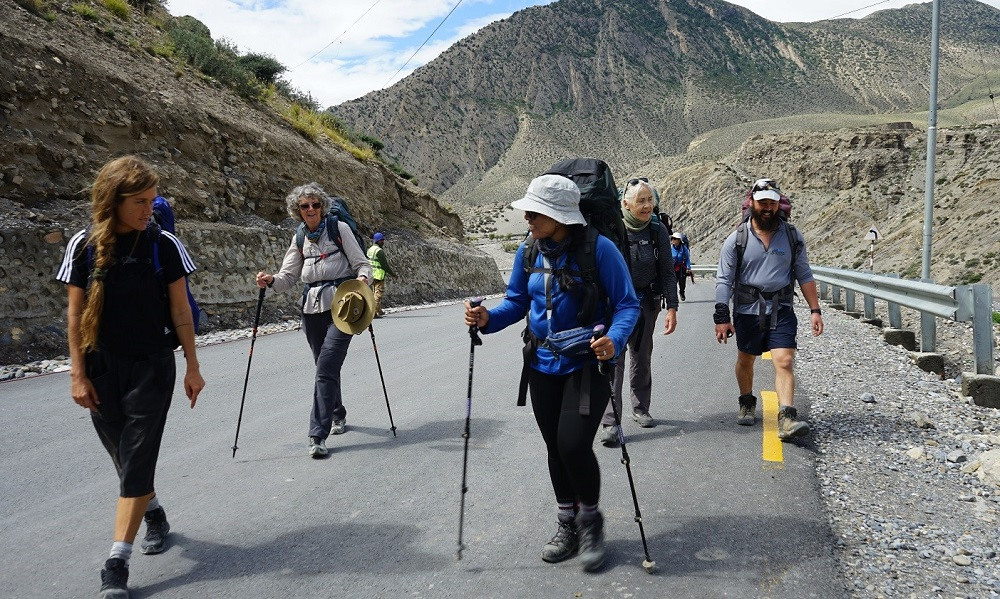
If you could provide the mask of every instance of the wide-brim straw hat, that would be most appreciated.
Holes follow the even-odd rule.
[[[357,335],[364,331],[371,323],[375,314],[375,299],[371,288],[363,282],[357,279],[350,279],[337,286],[331,310],[333,322],[338,329],[347,334]]]

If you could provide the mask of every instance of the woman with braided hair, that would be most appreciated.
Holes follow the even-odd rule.
[[[128,563],[141,520],[146,520],[146,535],[142,544],[143,553],[161,553],[169,527],[154,490],[155,467],[176,377],[174,350],[179,344],[183,349],[187,366],[183,386],[193,408],[204,384],[196,354],[192,316],[186,293],[185,277],[196,269],[180,240],[150,222],[159,177],[148,163],[135,156],[125,156],[108,162],[100,171],[91,190],[91,225],[71,237],[56,278],[68,286],[67,334],[71,359],[71,396],[78,405],[89,410],[99,438],[113,460],[120,484],[111,554],[101,572],[101,599],[127,598]]]

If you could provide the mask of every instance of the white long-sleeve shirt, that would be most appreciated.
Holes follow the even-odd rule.
[[[321,313],[331,309],[336,285],[323,286],[316,283],[360,276],[366,276],[370,284],[372,277],[371,267],[363,248],[359,246],[350,227],[345,223],[339,220],[338,227],[344,250],[343,254],[329,235],[329,231],[324,230],[315,244],[306,237],[300,254],[294,235],[283,259],[281,267],[274,275],[273,290],[278,292],[287,290],[295,286],[300,281],[304,284],[313,284],[306,294],[303,312],[309,314]]]

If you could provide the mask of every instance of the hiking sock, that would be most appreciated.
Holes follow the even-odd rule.
[[[161,507],[160,503],[158,500],[157,496],[154,495],[149,501],[146,509],[146,513],[153,511]]]
[[[598,507],[595,503],[594,505],[581,504],[580,509],[580,520],[586,522],[595,519],[598,513]]]
[[[576,514],[575,503],[561,503],[557,503],[557,517],[559,522],[566,522],[574,520]]]
[[[127,563],[128,563],[132,554],[133,544],[122,541],[115,541],[112,546],[109,558],[116,558],[121,559]]]

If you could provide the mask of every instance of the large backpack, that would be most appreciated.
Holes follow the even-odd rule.
[[[158,195],[154,200],[152,217],[155,223],[163,230],[176,235],[175,230],[175,217],[172,209],[167,200],[163,197]],[[186,293],[192,314],[194,330],[196,334],[200,332],[200,321],[201,311],[199,306],[190,290],[189,281],[185,276]],[[158,247],[154,241],[154,260],[158,260]],[[157,267],[158,275],[160,269]]]
[[[330,198],[332,207],[325,217],[327,234],[333,241],[341,253],[345,253],[343,242],[339,232],[338,222],[343,221],[348,225],[354,235],[358,245],[363,253],[367,251],[368,246],[364,238],[359,232],[357,222],[351,214],[344,198],[335,196]],[[302,255],[306,233],[306,226],[303,221],[296,230],[296,242],[300,255]]]
[[[560,161],[552,165],[544,174],[555,174],[567,177],[575,182],[580,190],[579,208],[588,224],[613,242],[628,262],[629,256],[627,235],[622,216],[618,193],[610,168],[604,161],[594,158],[574,158]]]

